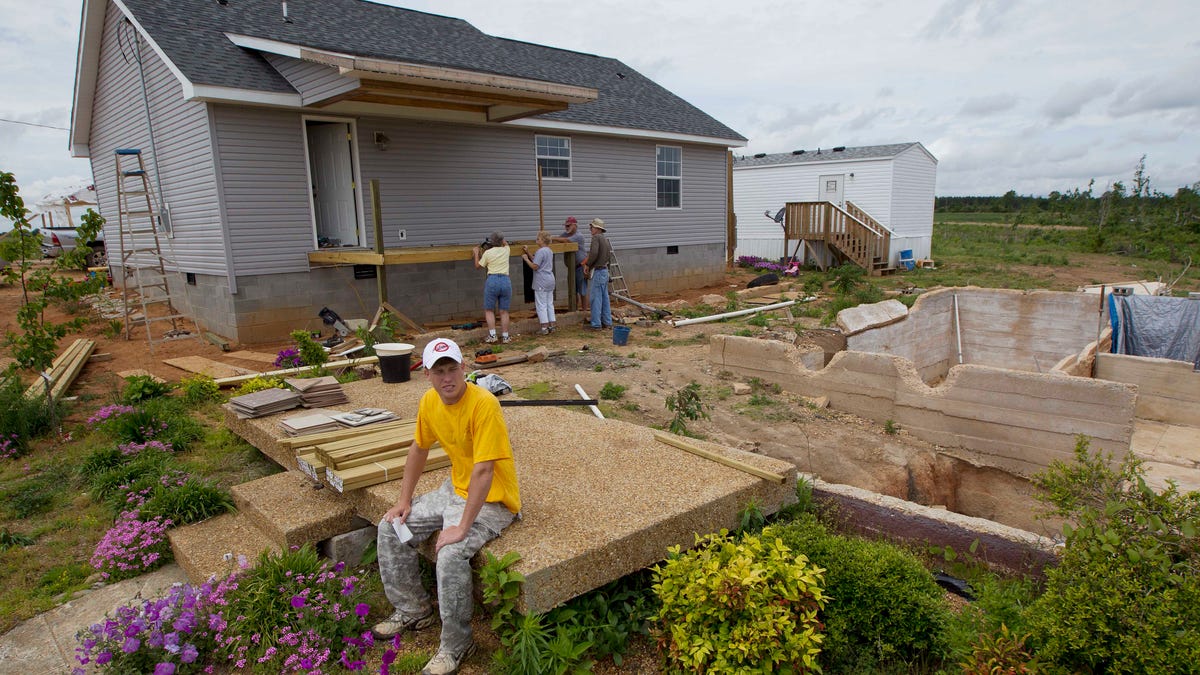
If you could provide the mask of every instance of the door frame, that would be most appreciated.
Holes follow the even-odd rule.
[[[318,239],[315,204],[312,192],[312,164],[307,130],[309,121],[343,123],[347,124],[351,137],[350,142],[351,158],[351,178],[355,186],[354,192],[355,208],[358,224],[358,248],[365,248],[367,244],[365,225],[365,211],[363,197],[363,184],[361,178],[360,158],[356,118],[333,116],[302,114],[300,120],[304,153],[307,195],[310,212],[310,221],[313,251],[318,249]]]
[[[818,201],[829,201],[824,199],[826,179],[830,179],[837,178],[839,187],[840,203],[835,204],[843,209],[845,206],[845,198],[846,176],[845,172],[840,174],[826,174],[818,176]]]

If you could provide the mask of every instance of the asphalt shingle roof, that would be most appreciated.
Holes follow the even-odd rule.
[[[270,92],[294,93],[294,89],[259,53],[236,46],[225,37],[226,32],[360,56],[469,70],[595,88],[599,94],[598,101],[570,105],[569,109],[539,116],[544,119],[727,139],[746,140],[741,135],[618,60],[490,36],[463,20],[356,0],[288,0],[289,23],[283,20],[280,0],[228,0],[224,6],[216,0],[124,0],[125,5],[168,57],[191,83]]]
[[[785,153],[766,154],[765,156],[735,157],[733,168],[808,163],[891,158],[919,143],[913,142],[908,143],[868,146],[848,147],[835,151],[830,147],[807,150],[801,150]]]

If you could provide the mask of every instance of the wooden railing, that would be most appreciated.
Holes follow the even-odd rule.
[[[889,258],[890,231],[860,208],[848,202],[845,209],[826,201],[816,202],[787,202],[785,214],[785,236],[790,240],[822,241],[852,261],[870,272],[874,271],[876,260],[886,264]]]

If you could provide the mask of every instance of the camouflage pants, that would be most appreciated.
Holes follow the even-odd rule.
[[[381,522],[378,528],[377,541],[379,567],[386,595],[393,606],[409,616],[424,616],[431,608],[430,596],[420,583],[417,547],[436,531],[459,524],[466,504],[465,500],[456,494],[448,479],[436,491],[415,497],[407,524],[414,538],[401,545],[390,523]],[[497,536],[514,519],[514,515],[501,503],[485,503],[464,540],[443,547],[437,555],[436,565],[437,593],[442,623],[441,649],[457,655],[466,650],[472,640],[470,623],[473,607],[471,558],[489,541]]]

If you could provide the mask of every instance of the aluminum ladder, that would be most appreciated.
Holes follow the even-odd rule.
[[[139,320],[145,325],[148,346],[152,354],[156,343],[180,339],[199,339],[200,333],[193,320],[191,330],[185,326],[190,319],[177,309],[170,288],[170,281],[184,282],[173,262],[170,240],[166,238],[167,253],[163,249],[156,206],[158,199],[152,188],[140,148],[120,148],[115,150],[115,159],[120,261],[123,278],[122,288],[125,339],[131,339],[133,327]],[[152,325],[170,322],[157,338]],[[134,308],[140,306],[141,318],[132,316]]]
[[[625,299],[630,297],[627,285],[616,256],[615,251],[610,251],[608,267],[609,273],[609,294]]]

